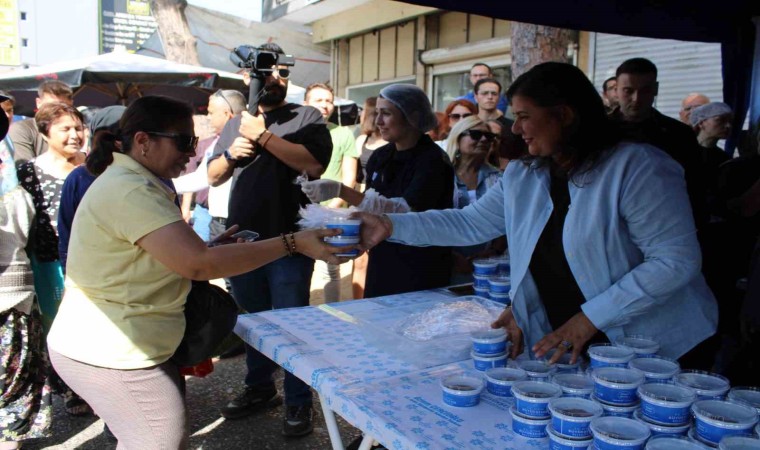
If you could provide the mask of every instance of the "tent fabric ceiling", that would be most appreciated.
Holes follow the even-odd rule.
[[[737,28],[752,26],[751,18],[760,14],[760,0],[723,0],[716,2],[685,0],[535,0],[527,2],[495,2],[491,0],[472,0],[465,2],[458,0],[405,0],[403,2],[522,22],[556,27],[654,38],[709,42],[723,42],[735,39]]]

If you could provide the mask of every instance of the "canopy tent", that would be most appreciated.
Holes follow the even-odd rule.
[[[510,20],[556,27],[645,37],[721,43],[722,53],[724,88],[724,99],[735,111],[734,134],[739,132],[750,107],[750,124],[755,125],[760,119],[760,46],[757,42],[760,38],[760,0],[728,0],[704,2],[696,2],[692,0],[639,0],[635,1],[587,0],[536,0],[528,2],[495,2],[488,0],[404,0],[404,2]]]
[[[209,68],[180,64],[156,58],[122,52],[114,52],[97,56],[0,74],[0,87],[16,97],[16,113],[30,115],[34,112],[38,86],[44,80],[55,79],[65,82],[74,89],[74,102],[76,106],[93,106],[102,107],[119,104],[126,105],[138,98],[147,95],[162,95],[186,101],[198,112],[205,112],[209,95],[217,89],[234,89],[248,93],[240,75]]]

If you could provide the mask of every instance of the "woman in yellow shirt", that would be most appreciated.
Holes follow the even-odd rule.
[[[169,360],[181,341],[184,331],[184,305],[192,280],[206,280],[233,276],[250,271],[296,251],[312,258],[338,263],[337,250],[324,244],[322,237],[336,234],[327,230],[311,230],[257,242],[233,244],[209,248],[183,220],[179,209],[174,202],[175,192],[165,181],[178,176],[195,150],[197,139],[193,134],[192,109],[184,103],[161,97],[142,97],[129,106],[121,119],[119,136],[107,135],[101,143],[102,152],[89,156],[88,165],[109,166],[86,193],[78,209],[72,227],[66,277],[66,292],[48,338],[51,361],[63,380],[86,400],[107,424],[119,441],[119,447],[127,449],[171,449],[187,447],[187,418],[178,367]]]

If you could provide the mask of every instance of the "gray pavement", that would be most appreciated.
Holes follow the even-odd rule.
[[[187,401],[190,417],[190,448],[207,450],[252,449],[272,450],[331,449],[330,438],[315,394],[315,408],[317,412],[314,431],[311,435],[300,438],[286,438],[281,435],[282,419],[282,407],[276,406],[243,419],[231,421],[223,419],[219,413],[219,408],[235,395],[241,387],[245,372],[245,357],[241,355],[231,359],[215,361],[215,371],[204,378],[187,377]],[[112,450],[116,448],[116,444],[108,441],[103,432],[103,422],[95,417],[82,418],[69,416],[65,413],[61,399],[55,398],[52,437],[26,442],[23,448],[27,450],[55,449]],[[338,417],[342,438],[346,445],[359,435],[360,431]],[[282,393],[282,370],[278,376],[279,389]]]

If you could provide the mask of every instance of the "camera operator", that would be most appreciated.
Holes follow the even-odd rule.
[[[242,63],[252,71],[244,73],[244,82],[250,86],[253,77],[263,85],[262,95],[258,96],[258,115],[245,112],[233,118],[226,124],[208,164],[209,183],[215,187],[233,177],[233,183],[230,195],[227,225],[238,224],[241,230],[257,231],[264,240],[296,229],[297,214],[300,207],[309,201],[293,181],[304,171],[312,178],[318,178],[330,161],[332,146],[330,135],[320,112],[315,108],[285,102],[290,68],[280,63],[270,67],[260,67],[260,61],[281,61],[287,58],[278,44],[266,43],[251,51],[251,59]],[[301,255],[295,255],[269,264],[256,270],[231,278],[232,294],[240,306],[251,313],[272,309],[307,306],[314,261]],[[220,410],[226,419],[242,418],[260,410],[278,395],[271,374],[279,366],[251,347],[246,345],[247,372],[244,391]],[[286,413],[282,431],[285,436],[304,436],[313,430],[312,394],[309,386],[287,371],[284,384]]]

